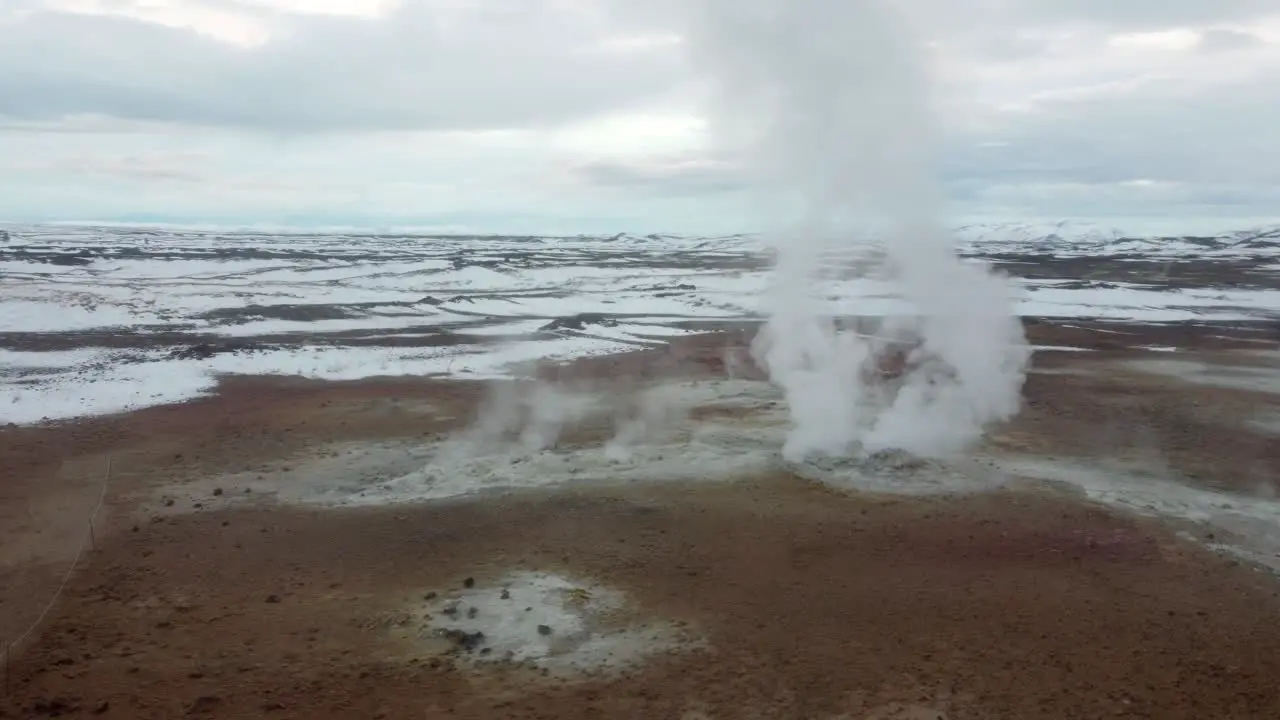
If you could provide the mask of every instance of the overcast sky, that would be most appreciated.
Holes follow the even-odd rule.
[[[705,84],[687,60],[678,3],[644,0],[3,0],[0,4],[0,221],[94,220],[303,225],[427,226],[503,231],[743,230],[747,201],[735,156],[713,148],[703,117]],[[900,0],[933,74],[937,123],[944,132],[939,168],[955,220],[1072,218],[1191,231],[1206,224],[1245,225],[1280,216],[1280,3],[1268,0]]]

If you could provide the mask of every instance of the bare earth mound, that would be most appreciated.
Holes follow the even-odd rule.
[[[444,493],[448,473],[479,470],[415,454],[469,425],[486,393],[480,384],[411,380],[325,383],[248,378],[227,381],[211,399],[79,422],[0,431],[0,639],[15,638],[32,625],[57,589],[82,539],[110,460],[107,500],[87,552],[49,616],[11,655],[3,717],[236,718],[1280,718],[1280,584],[1270,570],[1280,559],[1270,515],[1280,463],[1275,430],[1274,360],[1250,338],[1220,330],[1169,338],[1170,330],[1131,328],[1127,343],[1088,328],[1034,326],[1036,344],[1093,349],[1040,352],[1026,390],[1027,408],[971,460],[995,481],[988,492],[870,492],[780,466],[764,444],[720,445],[723,426],[767,435],[770,405],[718,400],[689,408],[673,447],[702,448],[702,460],[664,465],[666,450],[638,461],[591,455],[608,435],[590,415],[569,426],[549,451],[483,466],[487,477],[536,477],[547,482],[427,501],[367,502],[369,489]],[[626,396],[643,380],[698,380],[708,394],[729,376],[750,384],[757,373],[740,363],[745,333],[692,338],[662,350],[543,369],[566,387],[594,380],[597,394]],[[369,476],[360,488],[326,482],[333,462]],[[547,480],[565,457],[580,460],[561,483]],[[1174,344],[1188,350],[1173,358],[1137,348]]]

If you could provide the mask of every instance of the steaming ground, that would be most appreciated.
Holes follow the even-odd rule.
[[[891,453],[860,461],[787,462],[781,454],[791,422],[780,393],[749,360],[750,330],[677,338],[667,346],[543,367],[541,380],[487,382],[407,378],[338,383],[267,377],[227,379],[211,398],[116,416],[2,431],[4,473],[11,481],[0,517],[0,633],[15,637],[59,584],[112,459],[107,509],[95,529],[97,545],[34,640],[18,649],[5,709],[18,718],[95,711],[127,717],[537,717],[945,717],[1096,717],[1131,711],[1159,717],[1268,717],[1280,710],[1276,593],[1280,592],[1280,459],[1271,422],[1280,405],[1273,330],[1261,325],[1153,326],[1077,321],[1026,324],[1035,353],[1021,413],[969,453],[931,461]]]
[[[1222,237],[1179,257],[1176,244],[1082,237],[1032,246],[1008,231],[998,242],[1037,296],[1078,304],[1061,316],[1020,306],[1032,355],[1019,412],[970,450],[934,459],[885,452],[860,460],[785,460],[789,404],[750,353],[762,313],[745,305],[764,285],[736,284],[761,275],[745,240],[630,239],[484,245],[432,276],[408,267],[440,249],[398,238],[353,260],[334,260],[341,247],[282,238],[270,259],[246,244],[226,246],[199,277],[174,265],[219,248],[205,236],[161,234],[139,245],[148,278],[173,277],[158,301],[175,315],[162,327],[60,329],[53,321],[4,334],[11,401],[0,436],[0,644],[16,637],[38,617],[86,535],[85,522],[109,478],[90,549],[45,623],[18,648],[1,709],[9,717],[92,715],[111,717],[985,718],[1070,717],[1254,718],[1280,716],[1280,606],[1280,385],[1269,239]],[[28,258],[4,282],[52,307],[68,298],[140,292],[147,284],[113,265],[114,245],[67,265]],[[443,302],[422,307],[346,305],[342,291],[397,279]],[[304,307],[308,313],[360,315],[361,329],[329,328],[314,316],[289,321],[307,332],[254,335],[258,317]],[[228,341],[178,299],[205,291],[245,333]],[[679,300],[694,309],[668,316],[578,315],[620,304]],[[488,261],[517,289],[450,288]],[[832,280],[852,307],[873,282]],[[733,295],[743,305],[713,323],[709,304]],[[464,303],[479,308],[450,326],[435,314]],[[286,265],[296,276],[328,267],[330,276],[269,280]],[[379,327],[395,312],[425,324]],[[529,309],[556,293],[564,308]]]
[[[1168,466],[1167,457],[1145,462],[1125,456],[1130,451],[1159,453],[1159,448],[1124,441],[1112,457],[1050,458],[1008,449],[1005,435],[997,434],[976,450],[931,460],[897,451],[857,458],[813,458],[798,462],[785,459],[783,450],[792,427],[783,391],[767,381],[735,379],[668,380],[648,383],[621,395],[615,386],[597,390],[511,384],[491,393],[520,397],[505,404],[500,431],[469,430],[396,442],[339,443],[244,472],[213,476],[162,488],[140,511],[142,516],[213,510],[265,503],[328,508],[395,505],[461,499],[481,499],[532,490],[621,487],[645,483],[721,483],[785,473],[841,491],[906,496],[951,495],[1017,488],[1057,489],[1124,511],[1201,524],[1234,540],[1216,545],[1280,570],[1280,510],[1273,464],[1267,458],[1235,457],[1242,464],[1259,463],[1250,471],[1258,483],[1241,496]],[[1255,455],[1275,432],[1269,421],[1280,406],[1279,361],[1270,355],[1240,351],[1227,355],[1229,367],[1203,361],[1180,364],[1158,359],[1123,359],[1086,365],[1088,374],[1132,372],[1148,381],[1170,375],[1191,385],[1236,391],[1255,398],[1256,407],[1235,420]],[[481,406],[481,420],[492,423],[493,402]],[[541,412],[534,423],[521,409]]]

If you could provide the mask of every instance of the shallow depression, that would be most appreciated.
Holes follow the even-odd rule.
[[[518,665],[567,676],[608,672],[632,666],[655,654],[701,647],[701,642],[686,624],[648,617],[620,591],[584,579],[543,572],[519,571],[483,585],[468,577],[459,589],[441,593],[431,591],[405,609],[410,615],[423,614],[424,623],[399,633],[403,641],[452,655],[475,667],[496,664]]]

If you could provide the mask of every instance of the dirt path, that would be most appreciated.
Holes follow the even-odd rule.
[[[1050,490],[1007,490],[977,496],[908,498],[847,494],[777,472],[701,483],[576,487],[393,507],[309,508],[250,502],[222,509],[220,499],[245,488],[228,484],[164,512],[138,512],[164,488],[229,473],[264,473],[342,442],[428,439],[468,424],[484,391],[478,385],[404,380],[337,384],[242,378],[204,401],[57,426],[0,430],[0,476],[7,477],[0,514],[0,638],[14,637],[38,615],[67,569],[111,458],[111,484],[93,549],[33,641],[16,650],[0,711],[4,717],[266,718],[1247,718],[1280,717],[1280,584],[1272,575],[1177,537],[1174,526],[1118,514]],[[1275,401],[1269,394],[1122,369],[1132,357],[1102,341],[1095,352],[1046,353],[1027,386],[1027,412],[993,434],[990,450],[1058,458],[1115,455],[1136,463],[1160,463],[1191,481],[1249,498],[1278,479],[1275,438],[1247,423]],[[505,637],[491,614],[521,613],[520,577],[566,577],[583,586],[582,603],[617,592],[627,607],[602,613],[600,622],[644,628],[647,640],[576,646],[569,654],[605,670],[543,673],[537,665],[493,662],[427,630],[446,616],[466,630],[485,627],[492,643]],[[556,373],[562,379],[615,378],[678,373],[712,377],[726,373],[723,350],[743,339],[721,336],[688,341],[667,352],[591,361]],[[557,617],[528,632],[531,642],[570,642],[565,618]],[[1205,341],[1194,356],[1211,362],[1223,348]],[[1045,329],[1041,344],[1061,343]]]

